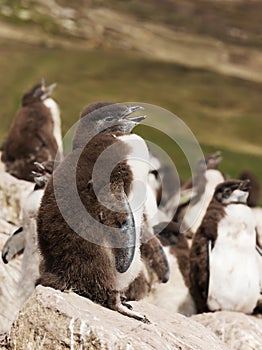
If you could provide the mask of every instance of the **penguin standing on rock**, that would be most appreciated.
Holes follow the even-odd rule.
[[[132,129],[143,120],[146,116],[128,117],[142,108],[138,106],[131,107],[123,104],[108,104],[102,107],[87,109],[83,112],[73,140],[73,150],[63,161],[54,173],[46,188],[38,214],[38,241],[42,259],[40,267],[40,277],[36,283],[62,290],[71,290],[100,304],[133,318],[147,322],[146,317],[132,310],[121,298],[121,293],[138,275],[141,269],[140,254],[140,238],[143,221],[144,204],[142,198],[146,188],[148,173],[148,149],[143,139],[136,135],[131,133]],[[97,172],[97,164],[103,166]]]
[[[23,95],[22,102],[22,106],[18,111],[8,133],[7,138],[3,145],[2,161],[5,165],[6,171],[17,178],[34,182],[32,172],[34,169],[34,162],[42,162],[56,159],[59,161],[62,157],[62,141],[61,130],[60,111],[55,101],[51,98],[51,94],[57,84],[46,87],[43,79],[39,84],[35,85],[30,91]]]
[[[255,221],[252,211],[246,204],[250,186],[248,180],[231,180],[222,183],[217,186],[214,194],[203,220],[194,238],[190,254],[190,287],[191,293],[196,303],[198,312],[226,310],[243,312],[249,314],[253,312],[260,297],[261,278],[259,268],[260,264],[259,261],[260,257],[256,250],[256,238]]]

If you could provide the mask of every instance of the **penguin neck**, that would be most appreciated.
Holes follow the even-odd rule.
[[[61,155],[63,152],[62,137],[61,132],[61,126],[60,111],[58,106],[56,102],[51,98],[48,98],[43,101],[43,104],[50,110],[54,124],[53,133],[54,137],[56,140],[58,147],[58,151],[59,151]]]
[[[187,225],[194,234],[200,225],[204,216],[215,191],[215,187],[220,183],[224,181],[223,176],[220,171],[213,169],[208,169],[205,174],[205,180],[206,184],[204,189],[197,201],[194,203],[186,214],[186,219]]]

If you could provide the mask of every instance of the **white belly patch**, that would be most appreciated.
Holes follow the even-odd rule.
[[[259,279],[259,266],[255,247],[256,241],[256,237],[254,219],[252,212],[246,205],[238,204],[232,204],[227,206],[226,211],[226,216],[222,219],[218,225],[218,237],[210,254],[209,261],[210,276],[209,280],[208,305],[209,309],[213,311],[218,310],[230,310],[251,313],[255,307],[260,294]]]
[[[149,153],[145,141],[140,137],[134,134],[117,137],[118,139],[127,144],[130,149],[127,159],[127,163],[132,171],[133,175],[133,179],[128,197],[129,202],[134,218],[136,230],[136,246],[134,258],[128,270],[124,273],[117,273],[117,290],[122,290],[128,286],[137,276],[141,270],[140,251],[140,237],[143,220],[143,215],[145,206],[149,166]]]
[[[54,137],[56,140],[58,147],[58,149],[61,155],[63,154],[63,147],[61,130],[61,126],[60,111],[58,106],[55,101],[51,98],[49,98],[44,101],[45,106],[51,110],[52,118],[53,116],[54,125],[54,129],[53,131]]]

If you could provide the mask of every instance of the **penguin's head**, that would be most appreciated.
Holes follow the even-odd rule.
[[[25,106],[36,102],[40,102],[45,100],[50,97],[53,91],[56,86],[56,83],[52,84],[51,85],[46,87],[45,84],[45,80],[43,79],[42,78],[41,82],[35,85],[27,92],[23,95],[22,100],[22,106]]]
[[[217,169],[222,159],[221,153],[222,152],[218,151],[214,153],[205,157],[205,160],[207,169]]]
[[[250,187],[250,181],[248,180],[229,180],[217,185],[214,195],[217,201],[225,205],[233,203],[242,203],[246,204],[249,193]]]
[[[88,114],[80,117],[86,119],[89,127],[93,127],[96,132],[105,134],[119,131],[123,133],[130,133],[134,127],[144,120],[146,116],[137,116],[130,118],[129,116],[134,113],[144,108],[140,106],[128,106],[123,104],[117,103],[112,103],[112,104],[101,107]]]
[[[197,164],[196,172],[200,173],[204,173],[206,170],[213,169],[217,169],[222,159],[220,151],[218,151],[214,153],[209,155],[204,158],[200,159]]]
[[[73,142],[73,149],[84,146],[91,138],[98,134],[113,134],[119,132],[126,134],[130,133],[134,127],[144,120],[146,116],[135,116],[131,118],[129,116],[134,113],[144,108],[140,106],[128,106],[124,104],[119,103],[105,102],[96,102],[86,107],[83,111],[80,117],[80,121],[76,129]]]
[[[34,177],[34,180],[38,187],[44,187],[49,180],[52,174],[54,169],[57,165],[55,161],[47,161],[42,163],[36,162],[34,164],[36,169],[37,170],[32,172]]]
[[[170,221],[172,222],[162,222],[157,225],[153,227],[154,232],[160,240],[163,246],[176,245],[183,235],[180,231],[179,226],[180,225],[176,222]]]

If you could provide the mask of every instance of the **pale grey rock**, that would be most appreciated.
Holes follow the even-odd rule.
[[[17,179],[4,171],[4,165],[0,161],[0,252],[9,237],[17,228],[21,224],[22,210],[25,200],[34,187],[34,184],[29,182]],[[22,304],[19,298],[17,285],[21,274],[21,257],[20,255],[6,265],[5,265],[0,257],[0,333],[8,330],[15,318]]]
[[[17,284],[20,277],[21,263],[21,256],[17,256],[16,258],[12,260],[9,264],[5,265],[0,257],[0,333],[8,331],[18,312],[21,306],[18,296]],[[1,252],[4,245],[10,234],[14,231],[16,227],[6,222],[2,219],[0,219],[0,249]]]
[[[18,226],[21,221],[21,210],[23,206],[24,201],[28,195],[34,188],[34,184],[26,181],[20,180],[3,171],[0,171],[0,218],[8,222],[16,223]],[[0,165],[0,169],[3,167]]]
[[[234,350],[262,350],[262,318],[257,316],[242,314],[244,313],[225,311],[210,313],[206,313],[192,316],[191,319],[195,320],[205,326],[210,330],[214,332],[220,339],[228,345],[229,349]]]
[[[132,350],[136,349],[143,350],[152,349],[159,350],[163,349],[184,350],[224,350],[228,349],[215,335],[197,322],[178,314],[172,315],[152,305],[141,302],[133,302],[132,304],[135,310],[147,315],[151,322],[149,325],[122,315],[116,312],[103,307],[73,293],[64,293],[46,287],[38,286],[19,314],[11,329],[11,348],[16,350],[47,349],[54,349],[58,350],[67,349],[79,350],[83,349]]]

